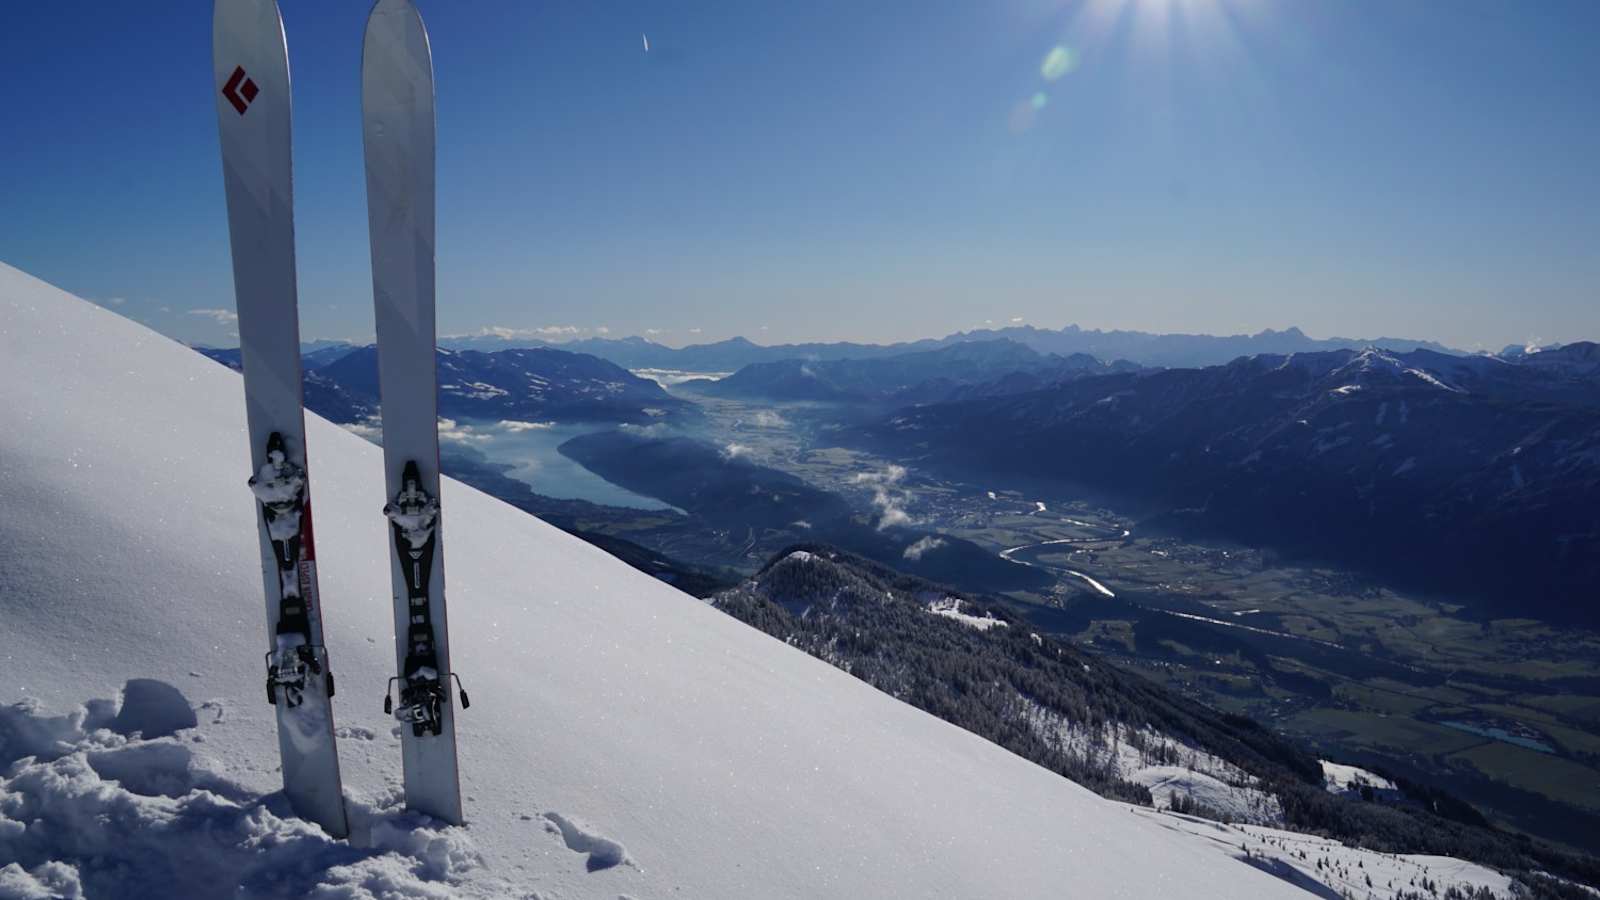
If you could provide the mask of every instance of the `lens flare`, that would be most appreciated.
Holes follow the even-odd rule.
[[[1057,45],[1050,50],[1041,64],[1040,71],[1042,77],[1048,81],[1054,81],[1076,69],[1079,63],[1079,55],[1074,49],[1061,45]]]

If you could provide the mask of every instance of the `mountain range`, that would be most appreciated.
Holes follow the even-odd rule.
[[[1067,356],[1082,353],[1103,361],[1124,360],[1151,367],[1194,367],[1224,363],[1238,357],[1268,353],[1282,354],[1358,348],[1373,345],[1399,350],[1422,349],[1457,355],[1467,355],[1433,341],[1399,338],[1311,338],[1294,326],[1280,331],[1270,329],[1251,335],[1158,334],[1138,331],[1083,329],[1075,325],[1052,329],[1023,325],[958,332],[941,338],[886,344],[844,342],[761,345],[742,337],[674,349],[637,336],[620,339],[592,338],[556,343],[540,339],[494,334],[447,337],[439,342],[447,348],[490,351],[522,346],[548,346],[599,356],[630,369],[650,368],[697,372],[731,372],[750,364],[797,360],[869,359],[938,349],[962,343],[1010,340],[1040,353]]]
[[[750,364],[724,378],[687,380],[678,387],[716,397],[779,401],[869,402],[908,405],[947,400],[976,385],[985,385],[984,392],[992,394],[1033,388],[1077,377],[1138,369],[1137,365],[1123,361],[1109,366],[1086,354],[1044,355],[1012,339],[998,339],[951,344],[942,348],[863,359],[804,360],[794,359]]]
[[[1143,509],[1146,525],[1216,534],[1310,559],[1346,563],[1411,587],[1472,600],[1489,613],[1596,623],[1600,614],[1592,599],[1600,588],[1600,367],[1594,343],[1581,342],[1512,361],[1486,356],[1460,357],[1422,350],[1400,353],[1375,348],[1247,357],[1219,366],[1118,373],[1084,378],[1013,396],[980,398],[899,410],[872,424],[840,432],[847,441],[929,466],[1013,481],[1035,479],[1066,484]]]
[[[440,415],[456,419],[628,423],[646,423],[693,413],[693,405],[666,392],[657,382],[637,376],[611,362],[590,355],[543,347],[485,351],[440,349],[436,352]],[[346,423],[361,422],[379,413],[380,405],[376,346],[333,345],[304,351],[306,407],[335,421]],[[196,348],[205,355],[237,370],[241,364],[238,349]]]

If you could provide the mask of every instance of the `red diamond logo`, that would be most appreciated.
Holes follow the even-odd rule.
[[[255,82],[247,77],[245,71],[242,66],[237,66],[222,89],[223,95],[241,116],[246,113],[250,105],[259,93],[259,89]]]

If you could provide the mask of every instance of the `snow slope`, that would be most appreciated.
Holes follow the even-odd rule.
[[[1207,841],[1220,850],[1243,851],[1252,864],[1302,886],[1312,895],[1334,898],[1347,897],[1380,900],[1422,896],[1439,896],[1453,887],[1468,895],[1485,888],[1492,896],[1508,898],[1518,896],[1510,878],[1492,869],[1450,857],[1414,854],[1387,854],[1348,847],[1335,840],[1247,824],[1225,825],[1206,819],[1136,808],[1132,809],[1136,816],[1159,823],[1164,827]],[[1426,883],[1435,884],[1435,890],[1428,891]]]
[[[335,843],[288,814],[279,795],[273,720],[262,695],[264,628],[239,376],[187,348],[0,264],[0,548],[0,711],[0,896],[231,896],[240,882],[245,896],[800,897],[1295,897],[1299,890],[1192,837],[1169,830],[777,642],[509,506],[452,481],[442,489],[453,646],[474,706],[459,717],[466,828],[440,828],[396,810],[400,748],[379,705],[393,661],[380,451],[314,416],[307,435],[328,643],[340,687],[335,702],[355,838]],[[129,678],[158,681],[135,684],[119,714],[120,691]]]

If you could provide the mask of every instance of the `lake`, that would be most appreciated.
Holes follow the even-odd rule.
[[[609,426],[590,424],[577,425],[516,423],[472,422],[467,445],[481,452],[493,462],[513,466],[506,474],[527,484],[537,493],[553,498],[582,500],[599,504],[651,510],[672,509],[671,505],[615,485],[560,454],[556,447],[579,435],[611,430]]]

